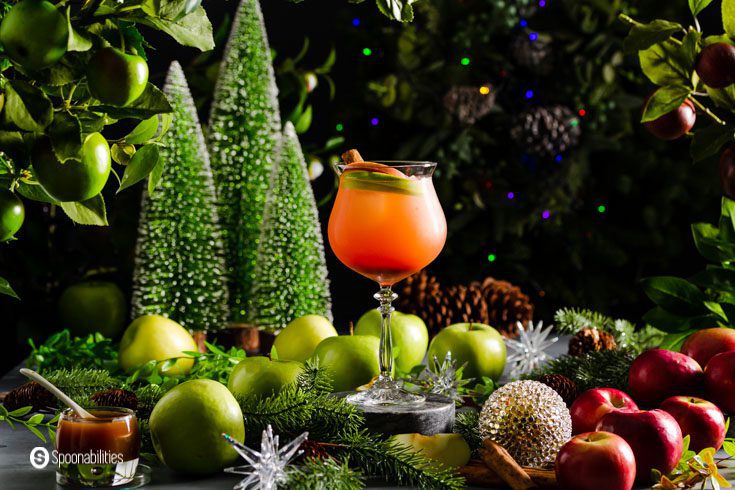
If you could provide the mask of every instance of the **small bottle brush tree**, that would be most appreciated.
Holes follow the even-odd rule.
[[[169,70],[164,90],[173,108],[173,121],[171,127],[162,140],[161,157],[166,163],[157,188],[149,187],[148,192],[144,193],[139,227],[133,283],[132,310],[133,317],[146,314],[159,314],[173,319],[187,328],[195,330],[215,330],[223,327],[226,321],[228,296],[224,275],[225,270],[223,246],[216,208],[216,200],[209,159],[198,117],[183,71],[177,62],[173,62]]]
[[[251,292],[248,307],[250,321],[261,329],[278,330],[295,318],[308,314],[319,314],[331,318],[331,304],[322,236],[316,204],[308,175],[307,166],[293,125],[289,121],[284,131],[278,165],[273,166],[265,209],[263,227],[260,235],[255,278]]]
[[[239,322],[246,321],[247,296],[252,286],[260,231],[268,186],[268,178],[275,159],[281,126],[275,80],[268,41],[258,0],[241,0],[226,48],[216,88],[210,117],[207,143],[212,160],[215,183],[219,199],[219,212],[225,240],[230,298],[230,319]]]

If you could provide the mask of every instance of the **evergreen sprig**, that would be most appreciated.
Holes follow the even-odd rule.
[[[50,382],[77,401],[84,405],[90,396],[96,392],[121,386],[121,381],[112,376],[109,371],[103,369],[85,368],[73,368],[71,369],[58,369],[47,371],[44,375]]]
[[[444,469],[422,455],[414,452],[410,449],[382,436],[370,433],[365,430],[344,430],[334,441],[329,448],[338,457],[348,458],[351,467],[358,468],[366,475],[381,478],[388,482],[424,489],[457,489],[464,488],[464,479],[450,470]]]
[[[596,352],[590,352],[581,356],[562,356],[549,362],[544,366],[536,370],[526,377],[530,379],[537,379],[546,374],[562,374],[575,381],[581,391],[597,387],[610,387],[625,390],[627,387],[628,371],[635,357],[634,352],[627,350],[607,350]]]
[[[283,487],[292,490],[329,490],[333,489],[348,490],[357,490],[364,487],[360,472],[349,467],[347,462],[339,463],[331,459],[314,459],[310,458],[300,465],[293,465],[289,467],[287,476],[288,480]]]
[[[632,350],[639,353],[650,347],[659,345],[666,333],[649,326],[637,331],[635,324],[625,319],[615,319],[593,310],[580,308],[561,308],[555,314],[555,326],[558,332],[572,335],[584,328],[594,328],[608,332],[613,335],[619,348]]]
[[[469,445],[473,452],[482,446],[482,439],[479,432],[479,412],[476,410],[459,411],[456,415],[454,427],[454,432],[460,434]]]
[[[73,337],[69,331],[65,329],[52,335],[42,343],[37,346],[32,339],[27,340],[32,350],[26,362],[27,366],[43,373],[49,369],[72,368],[98,368],[111,370],[117,368],[117,350],[110,339],[99,333],[91,334],[85,337]]]

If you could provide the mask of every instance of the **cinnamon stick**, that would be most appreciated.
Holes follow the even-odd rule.
[[[493,488],[502,487],[506,485],[502,478],[481,461],[473,460],[466,465],[459,468],[459,474],[464,477],[467,483],[476,486]],[[548,489],[554,489],[558,487],[553,469],[542,469],[523,467],[524,472],[528,475],[539,488]]]
[[[504,448],[490,439],[486,439],[483,443],[483,447],[478,451],[482,459],[488,467],[501,477],[504,482],[514,490],[522,490],[538,488],[532,479]]]
[[[357,149],[351,149],[340,155],[345,164],[359,163],[364,161]]]

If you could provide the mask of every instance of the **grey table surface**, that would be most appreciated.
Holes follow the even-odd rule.
[[[11,430],[7,424],[0,423],[0,490],[33,490],[62,489],[55,483],[55,468],[50,464],[44,469],[35,469],[30,463],[30,453],[33,448],[43,446],[50,452],[53,448],[49,442],[45,444],[28,431],[22,428]],[[223,474],[197,479],[178,475],[164,467],[155,467],[152,476],[152,480],[145,488],[160,490],[225,490],[233,488],[241,478],[236,475]],[[0,379],[0,391],[7,391],[23,383],[25,379],[18,373],[18,368],[14,368]],[[563,337],[547,351],[554,357],[566,352],[568,338]],[[735,467],[726,469],[722,472],[731,482],[735,483]],[[370,484],[371,488],[398,488]]]

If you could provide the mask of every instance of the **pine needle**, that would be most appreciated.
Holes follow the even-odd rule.
[[[364,487],[360,472],[350,468],[347,462],[339,463],[334,460],[328,459],[308,459],[301,465],[293,465],[288,468],[288,479],[284,487],[290,490],[331,490],[335,489],[346,490],[357,490]]]
[[[562,374],[572,379],[578,384],[580,391],[598,387],[610,387],[619,389],[624,391],[627,387],[628,372],[631,364],[635,357],[634,352],[626,350],[606,350],[597,352],[590,352],[582,356],[572,356],[568,355],[560,357],[549,362],[544,366],[536,370],[527,376],[528,379],[537,379],[546,374]]]
[[[479,412],[476,410],[459,411],[456,415],[454,427],[454,432],[460,434],[468,444],[473,452],[482,446],[482,439],[479,432]]]
[[[103,369],[85,368],[73,368],[71,369],[56,369],[45,372],[44,376],[53,384],[73,398],[78,399],[87,398],[96,392],[121,386],[121,382],[110,375],[109,371]]]

